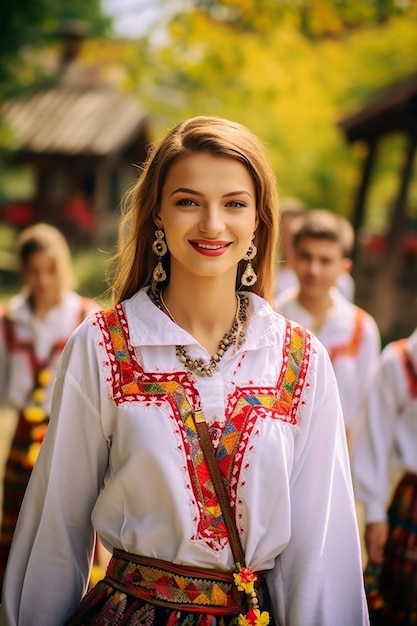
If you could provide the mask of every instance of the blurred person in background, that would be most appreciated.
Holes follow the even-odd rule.
[[[277,298],[288,289],[292,289],[296,287],[298,283],[297,275],[294,268],[295,254],[293,242],[293,233],[297,226],[298,220],[306,216],[310,209],[300,199],[293,197],[286,197],[281,202],[281,213],[280,236],[278,251],[279,259],[277,264],[276,273],[275,296]],[[353,302],[355,294],[355,284],[349,268],[341,273],[336,282],[336,286],[340,291],[349,301]]]
[[[39,223],[24,230],[17,239],[17,257],[22,289],[0,311],[0,403],[15,410],[17,415],[17,423],[6,462],[3,486],[3,501],[0,538],[0,584],[2,584],[10,547],[22,500],[48,424],[51,402],[51,395],[57,362],[67,340],[86,314],[98,308],[94,302],[79,295],[73,291],[74,277],[69,247],[66,240],[59,230],[48,224]]]
[[[276,309],[285,316],[310,329],[324,345],[330,356],[336,375],[344,415],[346,430],[349,437],[354,436],[360,420],[362,402],[368,389],[371,377],[376,368],[380,352],[380,334],[375,320],[365,311],[348,300],[336,287],[339,277],[350,270],[351,264],[350,255],[354,240],[352,225],[343,217],[322,209],[308,211],[303,218],[298,219],[293,232],[294,259],[293,264],[299,284],[292,289],[287,290],[276,298],[275,303]]]
[[[379,366],[367,396],[365,417],[352,453],[352,467],[356,497],[364,505],[365,529],[365,545],[368,555],[368,561],[365,571],[365,582],[373,626],[407,626],[417,623],[417,328],[410,336],[387,344],[380,357]],[[393,480],[395,489],[391,495]]]
[[[276,267],[275,284],[275,297],[282,293],[288,288],[292,288],[297,285],[297,276],[293,268],[294,256],[293,237],[292,232],[296,220],[304,216],[308,211],[308,207],[299,199],[295,197],[286,197],[281,200],[280,207],[280,224],[278,254],[278,259]]]

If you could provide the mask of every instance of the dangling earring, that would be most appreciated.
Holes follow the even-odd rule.
[[[256,234],[253,234],[251,243],[243,259],[248,261],[247,265],[241,277],[241,284],[247,287],[251,286],[255,284],[257,280],[257,276],[253,268],[251,261],[257,254],[257,249],[253,242]]]
[[[164,240],[164,231],[158,228],[155,232],[155,239],[152,245],[152,250],[159,258],[158,262],[153,271],[153,282],[152,289],[155,293],[156,289],[156,283],[160,283],[165,281],[167,279],[167,275],[160,259],[167,253],[167,246]]]

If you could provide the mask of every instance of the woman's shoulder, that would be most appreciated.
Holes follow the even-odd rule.
[[[258,296],[251,294],[251,298],[253,317],[253,322],[252,333],[257,334],[260,339],[264,333],[274,343],[279,347],[290,341],[292,336],[297,335],[301,341],[316,351],[321,352],[325,350],[320,342],[314,334],[307,328],[276,310],[266,301]]]
[[[79,323],[66,342],[63,352],[61,353],[58,372],[65,372],[70,371],[77,378],[82,379],[86,374],[86,372],[94,370],[103,362],[103,336],[101,331],[99,322],[101,314],[100,310],[91,313]]]

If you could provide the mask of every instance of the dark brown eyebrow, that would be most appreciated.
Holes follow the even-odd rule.
[[[192,189],[186,188],[182,188],[182,187],[174,190],[171,194],[171,196],[179,192],[186,193],[190,193],[194,195],[201,196],[203,196],[204,195]]]
[[[192,189],[186,188],[182,188],[182,187],[174,190],[171,194],[171,196],[177,193],[188,193],[202,197],[204,195],[203,194],[199,192]],[[248,191],[244,190],[239,190],[235,191],[229,192],[225,194],[224,193],[222,197],[232,197],[232,196],[244,194],[250,196],[248,197],[252,197],[250,193]]]
[[[250,196],[248,197],[252,197],[250,193],[246,190],[239,190],[224,194],[223,197],[229,197],[237,195],[241,195],[244,194]]]

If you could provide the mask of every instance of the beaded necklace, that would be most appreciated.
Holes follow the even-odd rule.
[[[229,331],[227,331],[220,341],[218,348],[215,354],[211,356],[209,362],[205,363],[202,358],[198,358],[194,359],[190,357],[185,346],[181,345],[176,345],[176,355],[187,370],[201,377],[212,376],[222,358],[229,347],[234,344],[238,349],[241,346],[245,338],[246,334],[243,326],[247,318],[247,311],[249,300],[247,296],[243,294],[236,294],[237,302],[237,308],[233,324]],[[167,313],[174,323],[178,325],[174,317],[165,302],[162,291],[156,295],[149,293],[152,300],[159,308]]]

